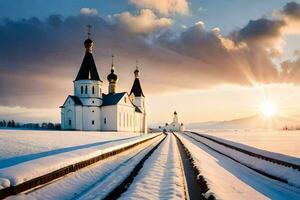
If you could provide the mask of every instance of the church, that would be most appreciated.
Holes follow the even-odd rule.
[[[171,131],[180,132],[184,131],[184,125],[183,123],[179,123],[178,116],[177,112],[175,111],[173,115],[173,120],[170,124],[166,123],[165,126],[161,127],[160,125],[159,130],[161,131]]]
[[[117,92],[117,87],[118,77],[116,73],[114,64],[112,59],[111,72],[107,77],[109,84],[108,89],[108,93],[104,95],[102,86],[103,82],[99,76],[92,52],[93,42],[90,38],[90,31],[88,34],[88,39],[84,41],[85,51],[85,55],[77,76],[73,82],[74,88],[74,95],[69,95],[61,107],[61,129],[66,130],[95,131],[134,132],[147,133],[147,125],[145,103],[145,97],[140,84],[138,67],[137,66],[134,72],[134,81],[130,93],[124,92]]]

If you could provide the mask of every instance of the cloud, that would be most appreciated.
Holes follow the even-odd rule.
[[[147,34],[159,29],[168,27],[172,25],[172,20],[168,18],[158,18],[151,10],[147,9],[142,9],[138,15],[132,15],[132,14],[128,12],[124,12],[117,16],[117,21],[119,25],[126,29],[130,32],[134,33],[138,33]]]
[[[188,14],[189,10],[188,4],[187,0],[130,0],[130,2],[134,4],[138,7],[141,8],[152,9],[159,13],[167,16],[177,14],[185,15]]]
[[[282,11],[283,14],[291,17],[300,18],[300,4],[299,4],[295,2],[291,2],[287,3],[284,7]]]
[[[109,71],[111,53],[116,54],[116,72],[119,76],[120,80],[118,87],[120,91],[129,90],[133,81],[134,60],[139,59],[142,85],[146,95],[185,90],[208,88],[223,84],[253,85],[257,83],[273,83],[293,81],[298,84],[297,79],[289,78],[299,70],[299,62],[288,61],[282,65],[282,71],[278,70],[278,66],[273,63],[273,56],[278,56],[276,43],[284,38],[290,21],[286,20],[287,13],[277,18],[263,18],[251,21],[243,27],[226,36],[222,35],[219,28],[206,30],[204,22],[199,22],[192,26],[184,28],[181,32],[169,30],[170,20],[156,16],[150,9],[143,9],[139,14],[122,13],[109,22],[97,15],[83,15],[64,17],[52,15],[45,20],[34,18],[18,20],[3,19],[0,24],[0,92],[1,90],[0,105],[9,106],[56,108],[61,105],[67,95],[72,93],[72,83],[79,69],[84,53],[83,42],[87,36],[86,24],[92,24],[92,38],[94,42],[94,56],[101,78],[104,82],[103,90],[106,91],[107,83],[105,78]]]
[[[97,15],[98,13],[98,11],[96,9],[92,8],[81,8],[80,11],[81,14],[86,15]]]

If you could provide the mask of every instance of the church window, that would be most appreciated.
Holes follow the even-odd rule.
[[[106,124],[106,118],[104,118],[104,124]]]
[[[91,111],[94,112],[94,110]]]
[[[94,103],[94,101],[91,102]]]
[[[92,120],[92,125],[94,125],[94,120]]]
[[[96,93],[95,92],[94,86],[92,86],[92,94]]]
[[[71,119],[69,119],[69,126],[71,126]]]
[[[86,85],[85,88],[85,94],[87,94],[88,87]]]
[[[83,86],[81,86],[81,94],[83,94]]]

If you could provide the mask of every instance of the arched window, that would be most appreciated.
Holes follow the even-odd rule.
[[[94,86],[92,86],[92,94],[96,93],[95,92]]]
[[[104,124],[106,124],[106,118],[104,118]]]
[[[85,88],[85,94],[87,94],[88,87],[86,85]]]
[[[81,86],[81,94],[83,94],[83,86]]]
[[[92,125],[94,125],[94,120],[92,120]]]
[[[71,119],[69,119],[69,126],[71,126]]]

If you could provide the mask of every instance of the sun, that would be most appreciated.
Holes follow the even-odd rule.
[[[260,111],[263,116],[268,118],[272,117],[277,114],[278,110],[278,109],[277,105],[272,102],[266,102],[262,103],[260,107]]]

